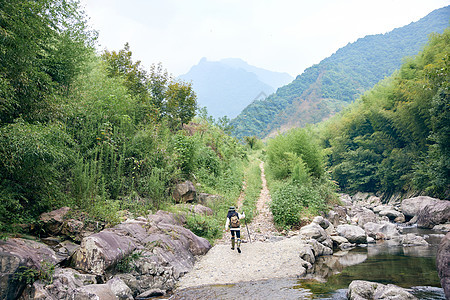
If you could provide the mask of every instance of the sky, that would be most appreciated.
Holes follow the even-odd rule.
[[[434,10],[449,5],[450,0],[203,0],[80,0],[89,18],[89,24],[99,33],[98,50],[121,50],[127,41],[133,54],[133,60],[140,60],[144,68],[149,68],[152,64],[159,63],[173,75],[178,76],[186,73],[204,57],[211,61],[215,61],[225,58],[240,58],[254,66],[278,72],[286,72],[293,76],[301,74],[303,70],[331,55],[340,48],[367,35],[384,33],[418,20]]]

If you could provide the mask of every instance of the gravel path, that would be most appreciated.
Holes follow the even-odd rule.
[[[298,237],[284,238],[277,231],[273,224],[273,217],[269,207],[271,200],[264,173],[264,165],[262,161],[260,165],[263,186],[257,205],[258,214],[248,226],[251,236],[252,244],[248,240],[246,227],[242,225],[241,236],[244,242],[241,246],[242,254],[231,250],[230,238],[229,233],[224,234],[223,238],[217,241],[215,246],[197,262],[192,271],[180,279],[178,285],[180,289],[212,284],[223,284],[274,278],[299,276],[305,274],[305,269],[301,264],[305,262],[298,256],[302,243]],[[242,201],[242,196],[238,201],[238,208]]]

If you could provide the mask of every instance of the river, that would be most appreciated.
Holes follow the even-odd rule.
[[[419,230],[415,227],[403,228],[404,233],[412,232],[424,236],[431,245],[423,246],[404,247],[390,241],[383,241],[363,247],[359,247],[350,251],[336,252],[331,256],[322,257],[314,264],[314,268],[305,276],[301,278],[289,278],[242,282],[228,285],[212,285],[175,291],[175,294],[170,296],[170,300],[187,299],[327,299],[340,300],[346,299],[347,288],[352,280],[364,280],[377,282],[385,284],[394,284],[406,288],[419,299],[426,300],[445,300],[444,292],[441,287],[436,268],[436,257],[437,245],[443,236],[442,232]]]

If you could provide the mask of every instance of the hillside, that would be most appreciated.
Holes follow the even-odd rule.
[[[441,33],[449,25],[450,11],[450,5],[432,12],[418,21],[384,34],[371,35],[358,39],[355,43],[350,43],[319,63],[308,68],[291,83],[278,89],[276,93],[261,101],[255,101],[245,108],[231,123],[234,127],[234,135],[240,138],[255,135],[261,137],[265,137],[279,130],[283,131],[293,127],[301,127],[308,123],[316,123],[328,118],[356,99],[382,79],[390,75],[399,68],[404,58],[418,53],[426,43],[429,34],[433,32]]]
[[[234,118],[249,104],[257,98],[260,99],[275,92],[277,88],[286,84],[292,81],[292,77],[286,73],[273,72],[252,66],[240,59],[229,58],[218,61],[209,61],[205,58],[202,58],[199,63],[191,68],[189,72],[183,75],[179,76],[179,79],[192,82],[193,88],[197,95],[198,105],[207,108],[209,114],[215,118],[226,116],[230,118]]]

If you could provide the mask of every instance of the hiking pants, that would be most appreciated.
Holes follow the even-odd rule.
[[[239,240],[240,238],[240,230],[229,230],[231,231],[231,235],[233,239],[235,235],[236,233],[236,236]]]

